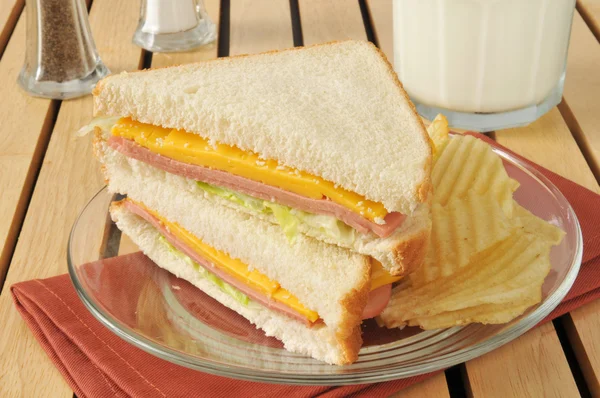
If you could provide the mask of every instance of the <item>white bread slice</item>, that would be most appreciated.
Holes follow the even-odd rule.
[[[410,215],[421,203],[426,202],[430,191],[431,146],[428,136],[421,120],[384,55],[373,45],[364,41],[346,41],[256,55],[225,58],[206,62],[111,76],[101,81],[94,91],[95,114],[111,116],[127,116],[142,122],[172,128],[184,129],[214,141],[252,151],[264,158],[277,160],[280,164],[312,173],[384,205],[388,211],[397,211]]]
[[[111,206],[111,215],[117,224],[118,228],[130,237],[148,257],[154,261],[157,265],[178,277],[186,280],[222,304],[240,314],[265,332],[267,336],[274,336],[283,342],[286,349],[290,351],[310,356],[327,363],[340,365],[350,363],[356,360],[361,341],[359,326],[355,327],[352,335],[347,338],[340,338],[339,333],[334,326],[322,324],[309,328],[305,324],[280,313],[269,309],[257,303],[246,307],[222,291],[210,281],[204,278],[182,259],[167,249],[159,240],[160,232],[142,218],[130,212],[120,203],[116,203]]]
[[[199,206],[226,207],[238,212],[262,219],[272,224],[278,224],[274,215],[258,214],[243,206],[218,196],[210,194],[199,188],[195,181],[169,173],[140,161],[126,156],[108,146],[101,132],[97,131],[95,138],[95,151],[101,161],[110,189],[121,192],[135,192],[136,196],[148,201],[151,196],[154,203],[173,203],[183,201],[188,205],[194,203]],[[298,227],[301,233],[322,240],[327,243],[345,247],[363,255],[371,256],[381,262],[384,268],[394,275],[403,275],[411,272],[423,262],[431,228],[431,224],[428,204],[421,204],[416,210],[389,238],[380,238],[373,234],[358,234],[355,243],[349,247],[334,239],[321,235],[314,235],[311,229],[301,223]],[[288,244],[279,229],[282,241]]]

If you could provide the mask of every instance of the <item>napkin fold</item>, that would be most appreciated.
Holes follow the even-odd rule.
[[[157,358],[131,345],[103,326],[89,313],[80,300],[67,274],[46,279],[21,282],[10,287],[16,307],[40,344],[78,397],[132,396],[141,397],[179,397],[200,396],[221,397],[240,396],[279,397],[310,397],[319,395],[324,397],[359,396],[387,396],[434,375],[428,374],[410,378],[381,383],[338,387],[277,385],[230,379],[188,369]],[[504,150],[532,165],[554,183],[567,198],[574,209],[580,222],[584,241],[583,263],[577,280],[565,299],[543,322],[548,321],[600,297],[600,211],[600,196],[589,190],[552,172],[524,159],[485,136],[473,135]]]

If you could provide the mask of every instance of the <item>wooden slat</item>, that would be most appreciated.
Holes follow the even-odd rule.
[[[446,379],[444,373],[440,373],[419,383],[400,391],[392,396],[399,398],[421,398],[425,397],[438,398],[449,398],[450,396],[447,386]]]
[[[0,285],[3,280],[15,245],[18,231],[21,225],[27,203],[39,164],[50,133],[52,117],[54,113],[50,100],[30,97],[19,87],[16,80],[23,63],[25,52],[25,37],[26,23],[24,13],[20,18],[0,64],[0,85],[2,92],[0,100],[0,188],[2,199],[0,203],[0,278]]]
[[[367,40],[366,32],[358,3],[344,0],[330,0],[326,1],[312,0],[299,0],[299,6],[304,44],[308,45],[350,38],[361,40]],[[449,393],[446,381],[445,375],[441,373],[430,379],[399,392],[397,397],[448,397]]]
[[[597,397],[600,396],[600,299],[586,305],[571,312],[565,322],[565,326],[569,341],[575,353],[578,364],[581,369],[588,387],[593,396]]]
[[[600,45],[596,40],[579,14],[575,13],[574,17],[568,58],[566,79],[564,93],[565,102],[561,108],[572,131],[578,139],[587,155],[588,161],[599,180],[600,178],[600,136],[598,132],[600,128],[600,113],[598,112],[600,95]]]
[[[118,254],[119,255],[123,255],[132,253],[140,251],[139,247],[126,235],[122,234],[119,247]]]
[[[392,4],[393,0],[366,0],[370,15],[376,42],[377,42],[379,47],[386,55],[392,66],[394,61],[393,52],[393,21]]]
[[[336,40],[353,39],[366,41],[367,37],[358,3],[349,2],[345,0],[299,0],[299,9],[303,35],[304,45],[309,45]]]
[[[231,1],[230,12],[230,39],[229,56],[250,53],[256,53],[293,47],[293,41],[290,9],[288,0],[237,0]]]
[[[497,361],[507,363],[520,371],[513,375],[518,379],[513,382],[520,391],[526,391],[531,381],[539,380],[548,385],[554,385],[553,370],[558,369],[566,374],[566,381],[555,390],[564,396],[577,395],[577,389],[570,373],[569,367],[551,323],[544,332],[536,329],[496,351],[466,364],[468,377],[474,396],[498,396],[500,391],[508,392],[509,396],[519,396],[519,394],[511,393],[504,374],[497,371]],[[549,146],[556,150],[554,146],[562,142],[558,138],[552,139],[557,134],[561,136],[568,132],[558,111],[553,109],[548,116],[530,127],[505,131],[498,134],[498,141],[525,156],[536,150],[541,152]],[[393,28],[392,1],[367,0],[376,37],[383,45],[382,49],[391,61],[393,58],[393,41],[392,34]],[[579,167],[582,171],[579,177],[581,181],[591,182],[590,175],[585,176],[586,164],[575,146],[569,149],[579,155],[579,162],[567,165],[554,165],[562,172],[567,172],[570,167]],[[544,347],[545,359],[553,363],[552,368],[547,364],[538,364],[536,358],[531,358],[529,345],[532,341]],[[539,136],[545,134],[542,140],[538,140]],[[533,146],[534,141],[537,146]]]
[[[63,102],[48,148],[47,152],[7,277],[7,287],[13,283],[34,278],[43,278],[66,272],[66,242],[71,227],[79,211],[97,190],[104,184],[91,150],[91,137],[76,139],[73,134],[81,126],[89,122],[92,116],[92,100],[88,97]],[[11,302],[9,289],[4,289],[0,297],[0,317],[2,324],[0,331],[0,396],[55,397],[72,397],[72,392],[30,333]],[[139,1],[95,0],[90,15],[92,30],[102,58],[113,72],[136,69],[139,65],[141,50],[131,44],[131,36],[136,27],[139,10]],[[17,105],[1,104],[0,111],[15,113],[22,123],[28,123],[27,119],[36,117]],[[21,134],[20,140],[25,144],[27,130],[15,122],[12,127],[16,133]],[[12,73],[10,81],[14,80],[16,74]]]
[[[24,6],[24,0],[0,0],[0,58],[15,27],[20,14]]]
[[[496,131],[496,140],[501,144],[560,175],[600,193],[596,181],[560,113],[556,107],[537,121],[525,127]],[[562,158],[569,161],[556,161]]]
[[[467,388],[473,397],[573,397],[580,396],[578,390],[562,351],[557,335],[551,323],[547,323],[534,329],[518,339],[481,357],[477,358],[466,363],[468,379]]]
[[[594,33],[594,35],[600,40],[600,0],[577,0],[578,5],[578,9],[582,14],[585,18],[588,23],[590,28]]]

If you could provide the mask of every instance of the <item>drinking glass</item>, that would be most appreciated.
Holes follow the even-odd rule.
[[[562,96],[568,47],[575,0],[393,0],[394,34],[394,58],[395,70],[420,114],[431,120],[439,113],[445,114],[452,126],[478,131],[489,131],[528,124],[538,118],[560,102]]]

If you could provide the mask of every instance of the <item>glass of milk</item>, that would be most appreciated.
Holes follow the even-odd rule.
[[[452,126],[478,131],[489,131],[528,124],[541,116],[561,101],[565,72],[566,60],[575,0],[393,0],[394,35],[394,66],[399,78],[422,116],[431,120],[439,113],[445,114]]]
[[[153,52],[163,52],[184,51],[213,42],[216,38],[216,27],[207,14],[202,0],[142,0],[139,23],[133,38],[134,44]]]

